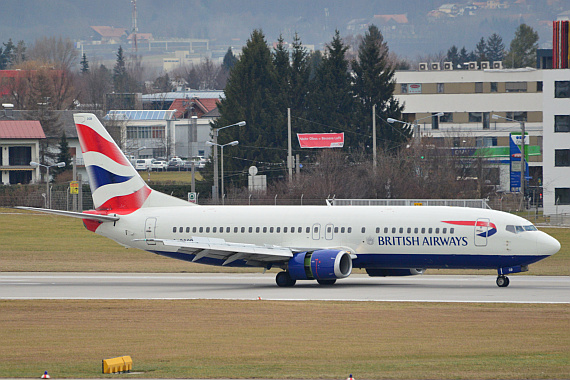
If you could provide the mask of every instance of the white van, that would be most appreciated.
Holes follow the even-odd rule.
[[[135,169],[138,170],[150,170],[152,162],[152,159],[137,159],[135,165]]]

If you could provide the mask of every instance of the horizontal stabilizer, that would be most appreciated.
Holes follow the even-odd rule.
[[[101,222],[107,222],[116,221],[120,219],[118,216],[89,214],[85,213],[66,211],[50,209],[18,206],[14,208],[20,209],[34,211],[51,214],[64,216],[78,218],[82,219],[95,220]]]

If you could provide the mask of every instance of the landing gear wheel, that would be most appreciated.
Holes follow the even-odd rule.
[[[496,282],[498,287],[506,287],[508,286],[510,282],[509,278],[503,275],[499,275],[501,276],[498,276]]]
[[[317,279],[317,282],[321,285],[326,286],[330,286],[335,284],[336,280],[337,279]]]
[[[279,272],[276,277],[276,282],[279,287],[291,287],[295,285],[296,281],[296,280],[292,279],[288,271],[282,271],[284,272]]]

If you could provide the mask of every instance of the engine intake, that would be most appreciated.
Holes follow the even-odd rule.
[[[347,278],[351,273],[352,269],[352,259],[348,252],[341,250],[334,250],[319,250],[311,252],[301,252],[296,254],[289,260],[288,269],[291,278],[295,280],[321,280]]]

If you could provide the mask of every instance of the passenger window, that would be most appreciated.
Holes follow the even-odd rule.
[[[212,230],[213,233],[216,233],[217,232],[217,228],[215,227],[213,227]]]
[[[193,227],[192,230],[193,233],[196,233],[197,229],[197,227]]]
[[[377,234],[380,233],[380,228],[378,227],[377,226],[376,231]],[[521,138],[522,140],[522,137]]]
[[[454,228],[450,228],[450,234],[454,234]]]
[[[267,233],[267,227],[263,227],[263,233]]]
[[[259,233],[260,231],[260,227],[256,227],[256,233]]]
[[[417,234],[419,230],[418,228],[415,228],[414,231],[415,234]]]
[[[422,228],[421,231],[422,234],[425,234],[425,228]]]
[[[280,233],[280,227],[277,227],[276,229],[276,233]]]
[[[241,227],[241,231],[240,229],[241,233],[245,233],[245,227]]]
[[[186,227],[186,233],[189,233],[190,231],[190,227]]]
[[[338,233],[339,228],[337,226],[336,228],[335,226],[334,231],[335,234]]]
[[[506,227],[506,231],[513,233],[516,233],[514,225],[507,225]],[[521,141],[522,141],[522,137],[521,136]],[[522,146],[522,142],[521,143]]]
[[[248,230],[249,233],[252,233],[253,232],[253,228],[251,227],[249,227]]]
[[[206,233],[209,233],[210,231],[210,227],[206,227]]]
[[[238,227],[234,227],[234,233],[237,233],[238,231]]]
[[[402,234],[403,233],[403,229],[401,226],[399,229],[399,233]]]
[[[302,233],[302,227],[298,227],[297,231],[298,233]]]
[[[182,233],[183,231],[183,227],[179,227],[179,232]]]
[[[393,234],[396,233],[396,228],[394,227],[393,226],[392,231]]]
[[[410,234],[411,234],[411,228],[408,227],[407,229],[407,233]]]
[[[446,234],[447,230],[446,228],[443,228],[442,231],[443,234]],[[522,138],[521,139],[522,141]]]
[[[431,234],[433,230],[432,228],[429,228],[428,231],[429,234]]]
[[[274,227],[270,227],[270,231],[268,232],[273,233],[274,231]]]
[[[173,233],[176,233],[177,232],[177,228],[175,227],[173,227]]]
[[[229,233],[230,231],[230,227],[226,227],[226,233]],[[236,227],[236,231],[237,233],[237,229]]]
[[[332,231],[332,227],[328,226],[327,229],[327,233],[331,233]],[[522,140],[522,137],[521,138]]]
[[[351,233],[352,232],[352,228],[350,227],[347,228],[347,233]]]
[[[306,227],[306,233],[310,233],[310,227]]]
[[[345,227],[342,227],[341,229],[341,233],[345,233]]]
[[[365,227],[362,227],[361,229],[361,233],[365,233]],[[522,140],[522,137],[521,138]]]
[[[384,233],[388,233],[388,227],[385,227],[384,229]]]
[[[439,228],[436,228],[435,231],[436,234],[440,233],[439,232]],[[521,136],[521,140],[522,142],[522,138]]]
[[[287,233],[288,229],[287,227],[284,227],[283,230],[284,233]]]
[[[200,234],[201,233],[203,233],[203,229],[205,228],[201,227],[199,229]]]

